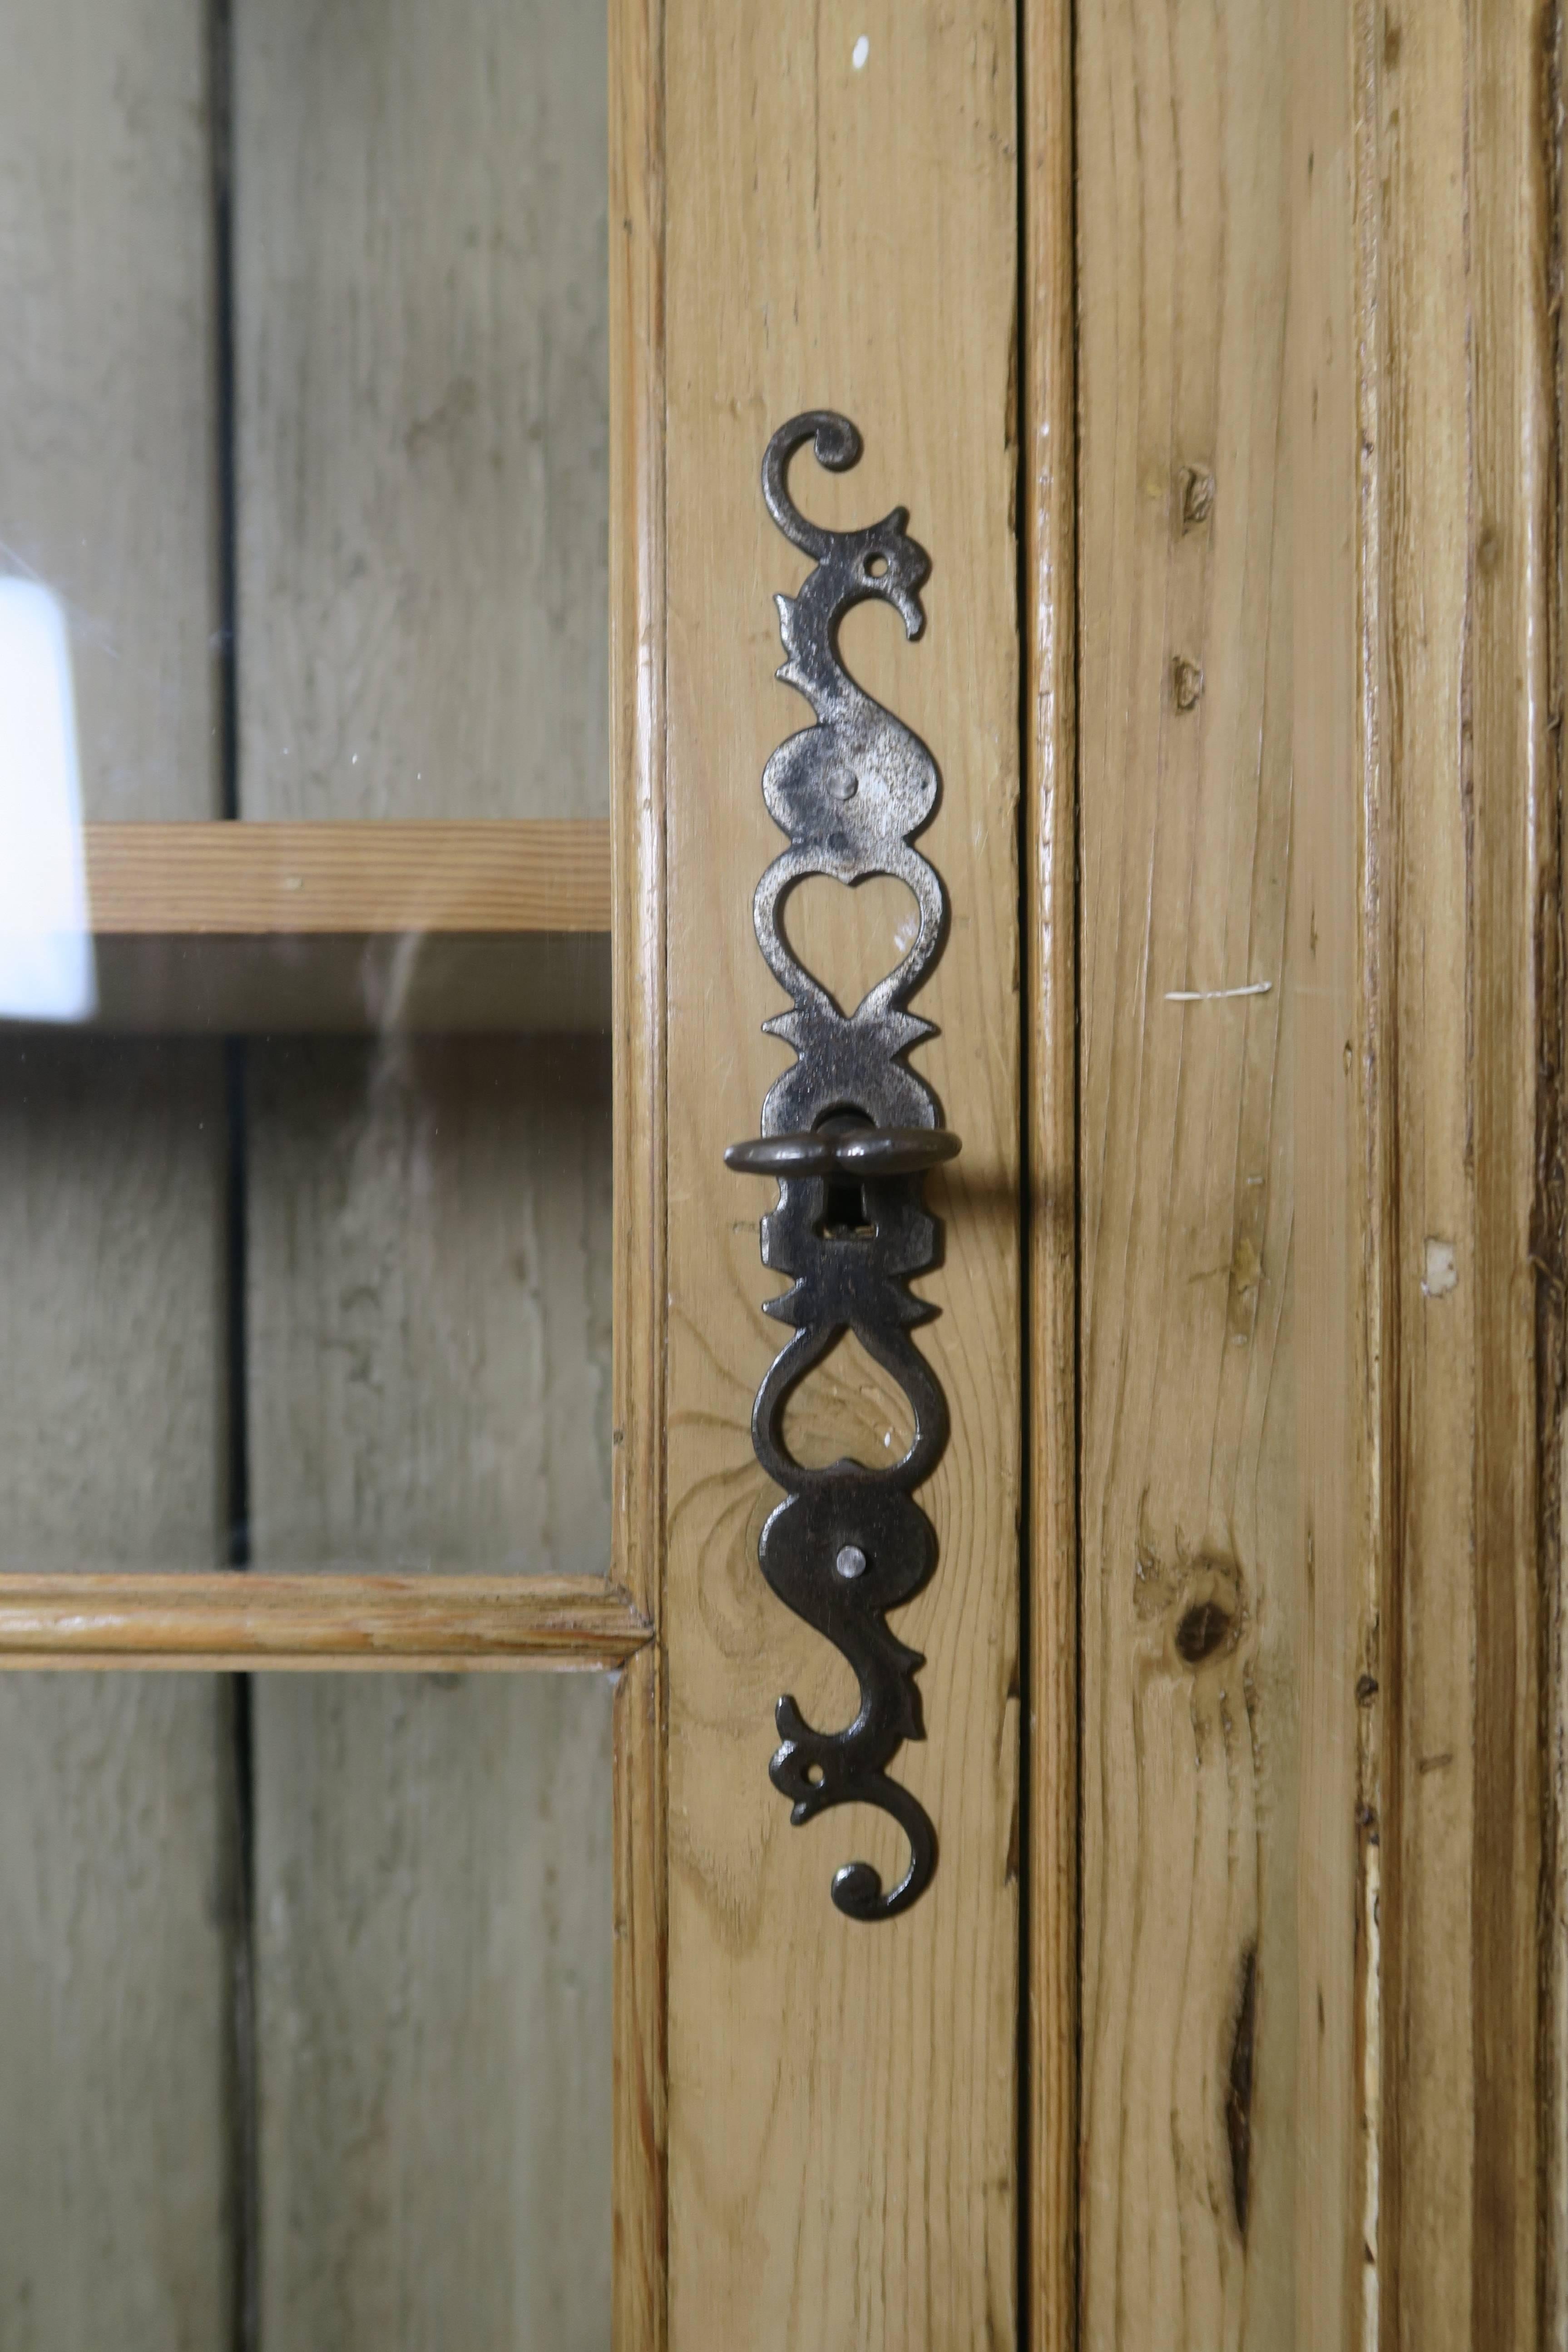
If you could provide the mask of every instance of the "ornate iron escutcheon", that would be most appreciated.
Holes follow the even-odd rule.
[[[877,1805],[898,1820],[910,1844],[909,1866],[889,1893],[871,1864],[849,1862],[834,1875],[832,1900],[851,1919],[886,1919],[910,1906],[936,1867],[936,1833],[921,1805],[887,1772],[902,1741],[924,1737],[915,1673],[924,1660],[889,1631],[885,1613],[919,1591],[935,1568],[935,1531],[912,1493],[934,1468],[947,1437],[946,1400],[910,1333],[934,1310],[910,1295],[909,1279],[936,1264],[937,1223],[922,1202],[923,1171],[957,1153],[960,1139],[940,1127],[937,1098],[905,1057],[932,1027],[907,1009],[942,948],[947,906],[939,876],[910,844],[937,805],[940,776],[926,744],[847,674],[837,642],[843,614],[868,598],[892,604],[913,640],[925,625],[919,593],[931,567],[900,508],[866,529],[834,532],[809,522],[791,499],[786,475],[792,455],[809,439],[819,465],[837,472],[856,465],[861,437],[847,417],[823,410],[796,415],[771,436],[762,467],[763,496],[780,531],[816,563],[796,597],[776,596],[785,661],[776,674],[810,701],[817,722],[780,744],[763,769],[763,796],[789,845],[764,872],[753,899],[756,940],[792,1008],[763,1024],[798,1056],[765,1096],[759,1137],[726,1150],[730,1166],[775,1179],[778,1204],[761,1220],[762,1262],[795,1281],[763,1310],[794,1328],[755,1397],[752,1433],[760,1465],[785,1493],[760,1537],[759,1565],[774,1593],[844,1653],[859,1680],[859,1708],[847,1729],[823,1733],[806,1723],[792,1696],[779,1697],[771,1780],[792,1802],[795,1824],[848,1801]],[[919,908],[919,934],[900,962],[847,1014],[791,951],[779,924],[785,894],[813,874],[853,885],[877,874],[904,881]],[[803,1467],[786,1450],[781,1423],[789,1391],[847,1330],[892,1374],[914,1408],[914,1437],[900,1461],[873,1469],[845,1459],[826,1467]]]

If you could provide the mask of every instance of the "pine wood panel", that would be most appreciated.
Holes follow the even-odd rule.
[[[205,10],[194,0],[105,0],[87,13],[22,0],[6,13],[0,100],[0,280],[7,325],[0,362],[0,564],[39,579],[61,599],[68,622],[83,802],[89,819],[198,819],[218,813],[213,267]],[[233,1830],[227,1706],[217,1685],[199,1677],[164,1685],[56,1677],[0,1685],[0,1844],[5,1895],[0,1937],[0,2334],[45,2352],[151,2352],[225,2339],[232,2323],[230,2031]],[[0,1279],[6,1341],[0,1380],[0,1520],[8,1554],[37,1569],[158,1560],[210,1569],[222,1558],[222,1088],[213,1055],[134,1046],[109,1054],[59,1037],[0,1047]]]
[[[917,2347],[1015,2341],[1019,1416],[1016,575],[1013,522],[1016,184],[1013,11],[984,0],[945,10],[710,7],[667,5],[668,1254],[667,1648],[669,1787],[669,2336],[684,2351],[805,2345]],[[757,783],[768,751],[807,715],[772,678],[779,657],[772,594],[803,574],[762,508],[757,470],[769,431],[802,406],[828,401],[858,419],[867,444],[862,466],[837,480],[800,460],[798,493],[809,512],[843,523],[904,503],[933,561],[925,638],[910,648],[884,613],[852,614],[843,635],[849,667],[928,742],[945,779],[942,808],[921,842],[952,896],[952,937],[921,1005],[942,1034],[918,1052],[966,1150],[932,1192],[946,1221],[946,1263],[923,1286],[942,1313],[922,1336],[952,1404],[952,1443],[922,1498],[939,1530],[938,1570],[899,1629],[921,1652],[926,1739],[896,1766],[934,1816],[942,1852],[932,1890],[896,1924],[856,1927],[829,1902],[831,1872],[852,1853],[893,1868],[894,1840],[854,1811],[799,1832],[766,1779],[776,1695],[792,1689],[810,1718],[845,1721],[853,1700],[841,1663],[772,1600],[756,1569],[755,1538],[773,1496],[752,1461],[747,1421],[771,1349],[755,1233],[763,1189],[723,1170],[722,1144],[750,1131],[781,1052],[757,1028],[778,1005],[751,930],[754,881],[779,845]],[[886,1388],[838,1370],[802,1400],[805,1419],[824,1448],[885,1442]],[[843,908],[817,921],[805,950],[829,976],[858,919]]]
[[[319,8],[294,1],[236,16],[241,816],[249,819],[570,818],[605,808],[605,63],[603,16],[568,5]],[[263,2335],[284,2344],[603,2343],[610,2317],[610,1722],[584,1697],[393,1696],[314,1681],[257,1687]],[[253,1050],[247,1097],[253,1557],[261,1568],[347,1557],[391,1567],[603,1570],[609,1540],[610,1147],[605,1052],[386,1039],[381,1046]],[[271,1936],[268,1902],[308,1880],[293,1942]],[[323,1790],[295,1769],[300,1753],[339,1759]],[[485,2031],[465,2023],[482,1979]]]
[[[552,935],[610,930],[610,839],[606,820],[536,818],[484,822],[264,823],[89,825],[85,838],[89,898],[94,935],[160,936],[542,932]]]
[[[1555,1454],[1554,1285],[1561,1289],[1562,1202],[1556,1101],[1561,1084],[1559,678],[1555,285],[1552,220],[1559,136],[1547,20],[1521,6],[1422,10],[1384,29],[1369,97],[1381,199],[1374,346],[1384,387],[1377,419],[1379,856],[1386,922],[1380,1018],[1384,1104],[1394,1140],[1374,1210],[1394,1235],[1381,1345],[1397,1370],[1383,1585],[1381,1899],[1384,2054],[1379,2262],[1380,2341],[1422,2347],[1540,2341],[1544,2159],[1554,2095],[1542,2067],[1539,1931],[1546,1779],[1541,1690],[1543,1577],[1556,1574],[1550,1488],[1541,1486],[1541,1454]]]
[[[1296,1500],[1290,1083],[1299,939],[1287,921],[1291,829],[1291,541],[1285,373],[1288,213],[1287,23],[1279,11],[1117,0],[1080,13],[1078,90],[1080,457],[1082,1731],[1082,2332],[1086,2347],[1282,2345],[1289,2340],[1294,2298],[1294,2081],[1297,2042],[1296,1684],[1302,1568]]]
[[[261,2242],[260,2342],[281,2352],[340,2346],[561,2347],[561,2352],[602,2352],[607,2337],[610,2250],[610,2045],[606,2028],[611,1921],[608,1690],[598,1678],[466,1676],[378,1678],[331,1689],[314,1678],[265,1677],[257,1687],[261,1732],[257,1874]]]

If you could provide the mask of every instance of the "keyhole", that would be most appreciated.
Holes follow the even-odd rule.
[[[824,1213],[816,1230],[821,1237],[833,1240],[874,1238],[876,1228],[868,1205],[864,1186],[849,1179],[835,1178],[826,1182]]]

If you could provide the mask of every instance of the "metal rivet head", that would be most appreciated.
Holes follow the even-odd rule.
[[[847,1545],[838,1551],[835,1563],[837,1573],[845,1580],[854,1580],[866,1571],[867,1560],[864,1551],[856,1545]]]

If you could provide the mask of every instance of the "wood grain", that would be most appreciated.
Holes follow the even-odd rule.
[[[666,609],[665,467],[665,151],[663,0],[614,0],[609,11],[610,685],[614,979],[612,1575],[657,1626],[663,1610],[667,1239],[664,793]],[[656,1638],[620,1677],[615,1712],[614,2231],[612,2341],[616,2352],[665,2352],[668,2342],[667,2060],[668,1866],[666,1673],[662,1643]]]
[[[1028,1885],[1025,1949],[1029,2023],[1026,2134],[1027,2340],[1043,2347],[1068,2346],[1077,2335],[1079,2204],[1079,1631],[1077,866],[1079,815],[1076,789],[1077,474],[1072,10],[1054,4],[1025,7],[1019,113],[1023,147],[1022,518],[1025,593],[1024,844],[1028,1289]]]
[[[1302,1566],[1296,1500],[1290,1087],[1299,940],[1287,921],[1291,834],[1291,541],[1284,361],[1289,249],[1287,24],[1277,11],[1119,0],[1080,13],[1078,65],[1080,486],[1082,1723],[1082,2339],[1086,2347],[1285,2345],[1295,2316],[1294,2085],[1298,2030],[1296,1689]]]
[[[1013,10],[981,0],[939,11],[784,5],[730,10],[667,0],[668,1184],[668,1541],[663,1630],[669,1676],[669,2337],[679,2347],[931,2347],[1015,2341],[1019,1421],[1016,556],[1013,534],[1016,224]],[[795,587],[804,569],[765,517],[757,474],[768,433],[800,408],[830,402],[858,420],[867,456],[840,480],[800,461],[798,493],[808,512],[841,525],[905,504],[933,560],[925,638],[910,648],[885,613],[858,612],[843,631],[848,667],[928,742],[945,779],[942,808],[921,842],[952,897],[952,934],[921,1007],[942,1031],[918,1054],[966,1149],[932,1193],[945,1221],[946,1263],[922,1286],[942,1312],[923,1338],[951,1402],[952,1442],[921,1499],[939,1529],[939,1569],[898,1630],[920,1650],[926,1735],[896,1766],[935,1818],[942,1853],[932,1890],[895,1925],[847,1923],[828,1900],[832,1870],[853,1853],[891,1870],[895,1841],[858,1811],[799,1832],[766,1779],[776,1695],[791,1689],[813,1720],[846,1721],[853,1702],[843,1664],[771,1597],[756,1569],[755,1538],[773,1496],[753,1463],[747,1421],[771,1349],[756,1244],[757,1190],[724,1171],[722,1144],[749,1130],[781,1055],[758,1031],[778,1003],[751,929],[752,889],[779,844],[758,790],[763,761],[807,713],[778,686],[774,590]],[[827,1444],[848,1409],[880,1447],[889,1398],[826,1377],[804,1407]]]
[[[1292,2343],[1332,2352],[1378,2344],[1379,2141],[1381,2110],[1379,1834],[1382,1802],[1380,1558],[1390,1453],[1384,1438],[1391,1371],[1379,1339],[1390,1257],[1385,1220],[1377,1212],[1389,1144],[1376,1016],[1384,970],[1379,910],[1374,644],[1379,609],[1375,506],[1362,499],[1378,452],[1375,337],[1369,331],[1377,187],[1369,165],[1363,101],[1371,12],[1300,0],[1292,23],[1291,265],[1288,428],[1292,458],[1292,753],[1297,778],[1289,927],[1296,942],[1298,1230],[1298,1505],[1301,1556],[1297,1879],[1296,2252]]]
[[[91,926],[97,936],[474,934],[608,932],[610,926],[610,839],[606,820],[533,818],[474,823],[435,821],[89,824],[85,845]]]
[[[1538,1355],[1562,1282],[1562,1213],[1556,1102],[1561,1082],[1557,328],[1552,253],[1557,126],[1549,19],[1522,5],[1418,12],[1384,32],[1368,99],[1380,195],[1375,350],[1387,389],[1379,414],[1378,815],[1388,955],[1378,1023],[1394,1142],[1378,1202],[1395,1241],[1381,1341],[1397,1382],[1396,1456],[1383,1562],[1384,1806],[1381,1823],[1384,2092],[1379,2295],[1382,2338],[1403,2347],[1540,2342],[1544,2163],[1555,2095],[1542,2077],[1542,1598],[1556,1559],[1542,1548],[1542,1452],[1555,1455],[1558,1367]]]
[[[504,1579],[462,1575],[285,1575],[259,1572],[186,1575],[79,1571],[68,1580],[0,1571],[0,1662],[8,1666],[172,1666],[220,1661],[276,1668],[429,1670],[530,1664],[574,1669],[619,1667],[649,1640],[651,1628],[622,1591],[601,1577],[539,1575]]]

